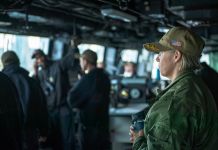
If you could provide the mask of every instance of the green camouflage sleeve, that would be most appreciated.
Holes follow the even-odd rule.
[[[147,145],[146,147],[146,141],[145,137],[138,137],[135,142],[134,141],[133,148],[131,149],[136,150],[146,150]]]
[[[175,150],[186,149],[190,149],[190,144],[192,141],[187,140],[186,142],[189,141],[190,143],[185,143],[184,139],[186,139],[186,134],[190,131],[189,136],[190,134],[190,140],[192,136],[194,134],[190,132],[195,130],[191,129],[191,128],[195,126],[196,121],[194,117],[190,115],[190,111],[194,111],[190,107],[189,105],[182,103],[178,104],[177,102],[177,104],[167,108],[168,109],[167,111],[159,112],[159,110],[151,111],[150,117],[149,120],[145,126],[145,137],[141,137],[136,139],[135,143],[133,145],[133,150]],[[160,115],[155,115],[157,114],[162,114]],[[188,126],[190,127],[188,130]]]

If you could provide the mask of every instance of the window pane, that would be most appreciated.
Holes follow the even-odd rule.
[[[32,72],[33,70],[33,59],[32,61],[31,56],[32,54],[34,49],[41,48],[47,55],[48,51],[49,43],[49,38],[42,37],[28,36],[17,35],[7,34],[0,33],[0,55],[2,55],[2,53],[7,51],[8,50],[12,50],[16,52],[20,60],[20,62],[21,66],[25,68],[29,71]],[[0,66],[2,70],[2,63]]]
[[[121,54],[122,61],[125,62],[132,62],[137,63],[138,51],[136,50],[128,49],[124,49]]]

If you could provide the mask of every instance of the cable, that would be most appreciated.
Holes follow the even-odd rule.
[[[13,7],[20,2],[24,1],[22,0],[18,0],[16,1],[10,5],[9,4],[8,8],[12,8]]]

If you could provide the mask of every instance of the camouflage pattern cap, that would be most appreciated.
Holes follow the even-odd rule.
[[[172,50],[178,50],[185,54],[192,56],[201,56],[202,50],[203,52],[204,44],[205,44],[203,39],[198,35],[193,32],[189,29],[184,27],[174,27],[168,31],[160,40],[159,42],[149,43],[144,44],[144,48],[148,50],[148,51],[157,52]]]

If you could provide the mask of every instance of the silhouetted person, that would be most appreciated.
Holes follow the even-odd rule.
[[[5,150],[22,150],[22,124],[23,120],[22,115],[22,111],[18,97],[18,94],[16,90],[15,86],[11,80],[4,74],[1,71],[0,74],[0,122],[0,149]]]
[[[3,64],[3,68],[2,72],[9,76],[9,77],[13,82],[15,85],[17,89],[24,116],[24,150],[38,150],[39,146],[39,144],[38,140],[43,141],[45,141],[47,137],[48,127],[48,115],[45,97],[38,82],[34,79],[29,77],[29,72],[20,66],[20,62],[18,57],[15,52],[11,51],[6,51],[8,52],[3,53],[1,59]]]
[[[97,54],[91,50],[87,50],[82,53],[80,60],[81,67],[85,74],[77,84],[74,88],[71,89],[68,95],[68,101],[71,108],[74,109],[74,108],[79,109],[79,115],[80,119],[77,125],[82,131],[77,131],[80,133],[75,132],[78,136],[77,141],[80,145],[74,149],[90,150],[88,149],[99,150],[105,150],[110,149],[109,123],[109,103],[110,85],[110,81],[108,76],[103,69],[96,68],[97,58]],[[74,116],[74,119],[76,120],[78,116]]]
[[[217,111],[213,96],[202,80],[193,72],[198,68],[200,64],[199,60],[205,44],[203,39],[198,35],[187,28],[183,27],[172,27],[158,42],[148,43],[144,44],[144,48],[149,51],[159,53],[156,59],[162,76],[169,78],[172,82],[165,89],[159,92],[155,99],[156,100],[146,115],[144,122],[144,129],[140,130],[135,130],[134,127],[130,127],[130,139],[133,144],[133,150],[185,150],[189,149],[194,150],[213,150],[217,149],[218,140],[217,135],[218,131],[217,120]]]
[[[212,93],[214,97],[216,103],[217,109],[218,107],[218,90],[217,86],[218,82],[218,73],[205,62],[201,63],[202,68],[201,66],[200,70],[197,71],[197,74],[201,77]]]
[[[77,35],[76,35],[72,37],[70,41],[70,46],[69,51],[74,53],[74,58],[75,58],[72,64],[72,58],[68,57],[67,60],[65,57],[63,60],[64,65],[62,66],[65,66],[65,70],[67,70],[69,79],[70,86],[73,87],[78,80],[78,75],[82,74],[81,73],[81,69],[79,63],[79,59],[78,59],[80,54],[79,52],[78,45],[81,44],[81,37]],[[65,65],[68,64],[68,66]]]
[[[74,68],[78,68],[79,62],[78,53],[71,48],[68,53],[61,60],[57,61],[53,61],[49,59],[42,50],[38,49],[34,51],[32,56],[35,60],[34,68],[35,72],[35,78],[39,80],[41,86],[46,96],[49,115],[50,117],[50,133],[48,138],[48,144],[52,146],[53,149],[62,150],[71,150],[72,144],[71,133],[72,119],[71,114],[66,101],[67,94],[70,88],[70,84],[68,71]]]

